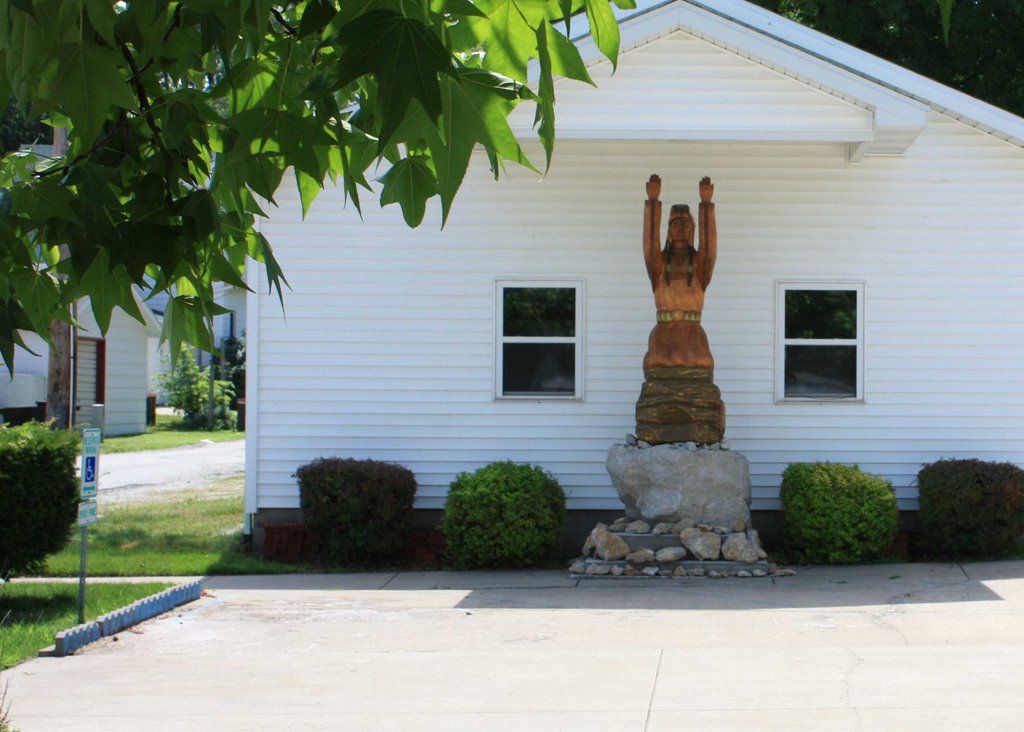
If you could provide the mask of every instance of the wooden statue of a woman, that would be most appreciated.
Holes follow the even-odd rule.
[[[724,432],[724,409],[718,388],[713,384],[713,359],[701,321],[705,292],[711,280],[717,255],[717,235],[714,204],[710,202],[715,188],[707,176],[700,181],[699,228],[686,205],[673,205],[670,210],[667,235],[664,248],[660,246],[662,204],[660,200],[661,178],[652,174],[646,185],[648,198],[645,203],[643,241],[645,261],[657,308],[657,321],[649,337],[648,350],[643,362],[645,382],[636,410],[638,439],[654,444],[681,442],[711,443],[720,441]],[[699,247],[694,246],[695,232],[699,232]]]

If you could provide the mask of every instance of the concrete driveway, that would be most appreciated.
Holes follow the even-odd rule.
[[[412,572],[210,579],[204,599],[63,659],[39,658],[8,671],[11,720],[23,732],[39,730],[542,730],[631,731],[763,729],[794,730],[914,730],[1021,729],[1024,707],[1024,561],[959,565],[900,564],[864,567],[800,569],[798,576],[771,579],[573,580],[559,571],[486,573]]]

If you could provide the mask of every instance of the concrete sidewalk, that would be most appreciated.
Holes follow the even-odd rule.
[[[798,576],[771,579],[571,580],[565,572],[395,573],[213,578],[204,599],[63,659],[37,658],[7,672],[11,720],[23,732],[39,730],[517,730],[657,731],[694,729],[871,730],[1020,729],[1024,715],[1024,561],[969,564],[908,564],[800,569]]]

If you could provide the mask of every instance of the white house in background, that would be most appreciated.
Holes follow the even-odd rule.
[[[656,314],[640,246],[647,176],[661,174],[664,203],[697,203],[697,181],[708,174],[716,185],[719,256],[703,315],[727,412],[726,438],[751,461],[754,511],[777,511],[780,474],[790,462],[824,460],[858,464],[893,481],[902,510],[916,509],[915,476],[922,464],[947,456],[1024,462],[1024,120],[739,0],[672,0],[624,13],[620,62],[615,75],[587,38],[580,45],[599,88],[558,81],[558,141],[551,170],[543,179],[516,167],[494,183],[483,154],[474,159],[444,231],[436,205],[418,230],[407,230],[398,207],[342,209],[341,195],[322,195],[304,221],[294,187],[284,185],[265,233],[292,284],[284,308],[266,291],[248,295],[247,511],[255,526],[293,516],[300,503],[294,470],[319,456],[369,457],[405,464],[418,478],[417,508],[440,509],[454,475],[502,459],[539,464],[554,474],[566,490],[570,511],[622,510],[605,468],[606,449],[634,430],[634,407],[643,379],[641,361]],[[521,314],[543,300],[548,310],[547,332],[522,326]],[[520,110],[515,129],[529,139],[533,110]],[[259,267],[249,267],[253,285],[264,280]],[[535,144],[527,150],[535,161],[544,155]]]
[[[214,343],[221,348],[225,341],[232,338],[241,339],[245,334],[247,294],[245,290],[225,283],[216,283],[214,287],[214,298],[217,303],[232,311],[228,313],[216,316],[213,325]],[[149,379],[152,391],[156,392],[162,404],[163,396],[159,392],[159,375],[164,373],[167,368],[168,343],[157,340],[151,346],[149,356]],[[153,312],[162,317],[169,297],[168,292],[161,292],[146,301]],[[197,349],[194,353],[198,364],[204,367],[210,363],[210,355]]]
[[[77,425],[94,424],[100,419],[93,411],[93,404],[104,404],[102,419],[105,435],[112,436],[144,432],[146,428],[146,396],[150,392],[148,360],[147,356],[160,334],[160,322],[144,302],[138,302],[146,324],[138,322],[119,309],[114,310],[107,335],[101,336],[87,299],[78,304],[77,319],[83,327],[75,330],[73,380],[74,420]],[[11,408],[31,407],[47,398],[48,346],[40,337],[30,333],[25,342],[35,353],[16,348],[14,378],[0,377],[0,415]]]

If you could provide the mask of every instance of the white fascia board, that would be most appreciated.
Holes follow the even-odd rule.
[[[728,16],[716,4],[714,11],[690,0],[671,0],[659,4],[640,3],[636,11],[620,20],[620,55],[675,31],[682,31],[844,100],[872,111],[875,116],[874,128],[879,130],[889,126],[923,129],[927,122],[927,105],[823,58],[807,52],[797,45],[769,32]],[[606,60],[590,36],[582,36],[575,41],[586,64],[594,65]],[[759,11],[771,21],[768,25],[788,25],[822,38],[828,38],[766,11]],[[653,137],[648,130],[633,130],[623,139],[639,139]],[[760,139],[769,140],[813,139],[809,137],[798,138],[795,134],[789,137],[768,134]],[[865,142],[862,130],[839,141],[846,142]],[[576,137],[575,130],[559,127],[559,134],[564,138]],[[608,130],[600,137],[613,137],[612,130]],[[700,139],[714,140],[721,137],[709,136]],[[531,78],[535,78],[536,69],[531,67]],[[680,139],[678,133],[667,139]],[[738,3],[722,3],[731,7]],[[747,3],[738,4],[751,8]]]
[[[782,130],[778,129],[716,129],[633,127],[608,127],[595,124],[591,127],[562,125],[558,127],[558,139],[603,140],[698,141],[711,142],[726,141],[777,142],[832,142],[870,145],[876,136],[868,129],[809,129],[794,128]],[[527,134],[527,129],[516,126],[512,129],[517,135]]]
[[[873,83],[904,95],[937,111],[962,121],[1019,146],[1024,146],[1024,119],[1013,114],[828,36],[741,0],[677,0],[731,20],[851,72]]]
[[[829,60],[809,54],[800,47],[773,36],[758,28],[753,28],[692,2],[673,0],[672,5],[679,9],[680,28],[700,38],[844,99],[882,114],[885,121],[902,120],[903,124],[926,124],[927,106],[839,66]],[[806,31],[803,27],[772,14],[765,13],[777,21],[788,23]]]

